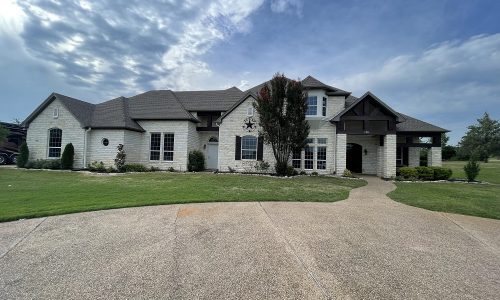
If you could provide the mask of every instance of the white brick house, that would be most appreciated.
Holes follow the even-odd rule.
[[[28,128],[27,139],[31,159],[44,159],[59,158],[65,145],[72,142],[75,149],[75,168],[84,168],[93,161],[113,165],[117,145],[122,143],[127,154],[127,163],[138,163],[163,169],[172,168],[183,171],[187,169],[189,151],[198,149],[205,154],[207,168],[228,171],[252,172],[262,160],[274,166],[274,159],[270,146],[263,143],[259,136],[259,118],[253,108],[253,103],[265,82],[246,91],[242,91],[234,87],[226,90],[176,92],[168,90],[151,91],[128,98],[121,97],[98,104],[93,104],[55,93],[51,94],[23,123]],[[306,116],[311,128],[307,147],[293,154],[289,162],[298,170],[323,174],[342,174],[346,168],[356,173],[371,174],[386,178],[395,176],[397,167],[405,165],[415,166],[419,164],[419,148],[429,148],[429,164],[435,166],[441,165],[440,135],[446,130],[394,111],[369,91],[358,99],[345,91],[325,84],[308,75],[302,82],[307,91],[309,108]]]

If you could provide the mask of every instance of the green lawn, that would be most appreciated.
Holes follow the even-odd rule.
[[[346,199],[352,188],[366,185],[365,181],[323,177],[301,176],[289,179],[233,174],[187,173],[145,173],[110,175],[89,174],[70,172],[6,169],[1,168],[0,176],[0,221],[4,221],[86,211],[125,207],[150,205],[197,202],[227,201],[335,201]]]
[[[469,215],[489,218],[500,219],[500,185],[479,184],[457,183],[410,183],[396,182],[397,189],[387,195],[396,201],[410,205],[435,211],[439,211]]]
[[[500,160],[495,160],[491,159],[488,163],[480,163],[480,167],[481,169],[478,176],[477,180],[500,184]],[[464,174],[463,166],[468,162],[462,161],[447,161],[443,163],[443,167],[447,167],[452,169],[453,173],[452,178],[459,178],[466,179],[465,172]]]

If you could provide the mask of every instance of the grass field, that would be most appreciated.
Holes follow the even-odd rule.
[[[34,170],[23,170],[0,168],[0,221],[4,221],[70,213],[114,208],[151,205],[198,202],[230,201],[335,201],[346,199],[351,189],[367,183],[361,180],[353,180],[328,177],[317,177],[301,176],[287,179],[235,174],[181,173],[146,173],[105,175],[69,172]]]
[[[480,163],[481,170],[477,180],[488,182],[493,184],[444,183],[422,183],[416,182],[412,183],[396,182],[397,189],[388,194],[393,200],[414,206],[436,211],[448,212],[490,218],[500,219],[500,160],[490,160],[490,163]],[[459,161],[452,162],[444,162],[443,166],[452,169],[453,173],[452,177],[466,179],[463,167],[467,162]]]
[[[500,160],[495,160],[491,159],[488,163],[484,163],[480,162],[480,167],[481,169],[477,180],[500,184]],[[463,167],[467,162],[463,161],[448,161],[443,163],[443,167],[447,167],[452,169],[453,173],[452,177],[455,178],[467,179],[464,172]]]

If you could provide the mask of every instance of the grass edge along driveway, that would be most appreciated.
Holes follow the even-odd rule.
[[[57,171],[13,169],[0,169],[0,222],[10,221],[25,218],[32,218],[88,211],[139,206],[187,203],[235,201],[313,201],[332,202],[347,199],[350,189],[366,185],[364,180],[343,179],[325,176],[300,176],[292,178],[281,178],[236,174],[186,173],[166,173],[168,172],[121,174],[115,175]]]
[[[387,194],[391,199],[405,204],[430,210],[496,219],[500,219],[500,185],[486,184],[453,183],[403,182],[396,182],[397,189]]]

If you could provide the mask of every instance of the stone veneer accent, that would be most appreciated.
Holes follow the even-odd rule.
[[[383,172],[382,177],[387,178],[396,177],[396,135],[394,134],[388,134],[384,136],[383,157]]]
[[[420,151],[421,149],[417,147],[409,147],[408,152],[409,157],[408,160],[409,167],[416,167],[420,165]]]
[[[428,166],[432,166],[441,167],[442,165],[442,152],[441,147],[432,147],[429,149],[428,156]]]
[[[358,144],[362,146],[362,174],[369,174],[374,175],[378,173],[378,157],[379,137],[370,135],[347,135],[347,143],[353,143]]]
[[[336,174],[340,175],[344,174],[343,173],[346,168],[346,153],[347,135],[345,134],[337,134],[336,137],[336,152],[335,164]]]

